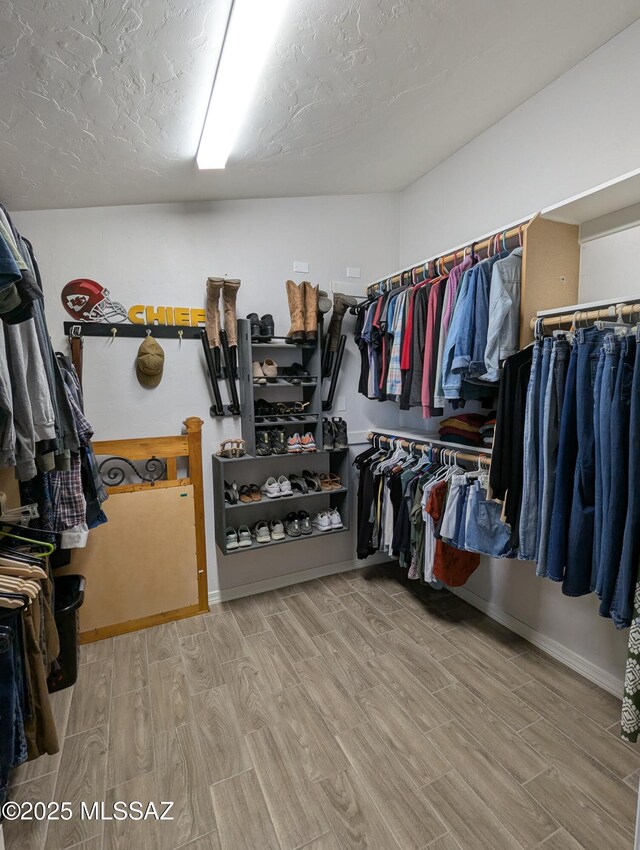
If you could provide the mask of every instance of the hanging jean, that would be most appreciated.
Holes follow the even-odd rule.
[[[640,479],[640,342],[640,332],[636,340],[635,361],[631,393],[628,456],[629,461],[628,472],[628,493],[627,510],[624,531],[624,540],[616,586],[610,612],[616,627],[621,628],[630,625],[633,613],[633,599],[636,582],[638,578],[638,564],[640,560],[640,489],[637,484]]]
[[[466,475],[458,475],[456,474],[452,476],[446,502],[444,515],[440,525],[440,536],[446,543],[453,544],[456,536],[456,531],[458,527],[458,513],[461,508],[464,501],[464,495],[466,483]]]
[[[547,576],[547,555],[555,486],[560,428],[560,418],[563,407],[566,378],[570,351],[569,343],[564,339],[555,339],[552,344],[548,378],[544,396],[543,413],[543,464],[544,469],[541,506],[538,523],[539,527],[538,564],[536,572],[538,576]]]
[[[536,344],[533,350],[525,413],[523,463],[523,485],[519,532],[520,546],[519,559],[524,560],[534,560],[535,554],[537,529],[538,445],[538,407],[542,345]]]
[[[455,537],[451,544],[457,548],[463,550],[466,548],[465,542],[466,534],[466,523],[467,509],[470,491],[470,487],[466,482],[461,488],[461,492],[458,504],[457,517],[457,521]]]
[[[627,507],[629,456],[629,426],[630,408],[636,349],[636,341],[633,335],[620,338],[616,380],[610,419],[610,462],[608,510],[603,517],[603,528],[607,528],[607,533],[603,534],[600,571],[602,577],[601,588],[601,601],[599,614],[609,618],[618,576],[623,548]]]
[[[535,556],[533,560],[537,561],[539,551],[542,526],[541,521],[543,495],[547,463],[545,456],[546,452],[545,433],[545,401],[547,392],[551,361],[551,357],[554,340],[550,337],[545,337],[543,343],[538,394],[537,414],[538,418],[538,429],[537,433],[538,443],[538,460],[537,471],[538,477],[537,496],[536,531]]]
[[[605,353],[600,350],[604,335],[597,327],[577,330],[576,403],[577,458],[574,478],[567,550],[567,560],[562,593],[571,596],[578,596],[591,593],[591,561],[588,554],[594,546],[594,511],[597,470],[599,466],[598,447],[595,443],[594,411],[599,403],[599,389]]]
[[[553,581],[563,581],[567,555],[567,546],[573,482],[577,453],[576,405],[577,341],[574,337],[568,364],[562,409],[559,418],[559,435],[558,454],[549,533],[546,555],[547,576]]]
[[[510,552],[510,528],[501,519],[501,506],[495,502],[487,501],[487,492],[478,479],[470,487],[465,523],[465,549],[497,558],[507,557]]]
[[[11,769],[27,759],[27,748],[24,730],[24,707],[22,691],[24,680],[22,664],[21,646],[19,636],[21,629],[20,614],[14,613],[4,617],[0,626],[0,701],[2,705],[2,713],[0,727],[0,805],[4,803]]]
[[[619,341],[614,334],[608,333],[605,338],[603,349],[605,355],[600,388],[598,409],[593,414],[597,416],[596,425],[596,438],[599,448],[600,470],[600,490],[596,492],[595,517],[595,542],[592,568],[595,579],[594,591],[601,599],[604,580],[603,568],[603,558],[606,540],[609,535],[610,530],[606,524],[611,499],[612,465],[613,461],[611,439],[612,408],[617,376],[620,346]]]

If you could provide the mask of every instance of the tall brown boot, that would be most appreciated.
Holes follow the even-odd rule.
[[[223,285],[224,325],[228,341],[230,347],[237,346],[237,328],[236,305],[237,293],[242,281],[236,279],[225,279]]]
[[[342,330],[342,325],[344,316],[349,308],[357,304],[357,298],[337,293],[334,296],[333,312],[330,321],[327,333],[328,342],[330,351],[335,352],[337,351]]]
[[[304,318],[305,336],[308,341],[315,341],[317,338],[318,316],[319,286],[314,286],[310,283],[305,281],[302,285],[304,292]]]
[[[209,277],[206,286],[206,330],[210,348],[220,348],[220,322],[219,299],[224,283],[224,278]]]
[[[302,342],[305,338],[305,328],[304,295],[303,284],[297,285],[289,279],[286,283],[286,288],[291,319],[291,325],[287,337],[289,342]]]

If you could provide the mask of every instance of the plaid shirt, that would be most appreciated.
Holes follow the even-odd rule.
[[[401,355],[402,345],[402,333],[404,325],[404,311],[406,299],[409,293],[405,292],[399,294],[395,300],[393,319],[390,332],[393,336],[393,340],[389,360],[389,366],[387,377],[386,392],[388,396],[399,396],[402,391]]]

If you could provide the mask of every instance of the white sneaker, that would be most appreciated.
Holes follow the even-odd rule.
[[[344,527],[338,510],[334,508],[329,513],[329,517],[332,529],[338,529]]]
[[[278,481],[272,476],[267,479],[267,481],[262,485],[261,490],[267,497],[271,499],[278,498],[281,496],[281,490]]]
[[[284,497],[291,496],[293,495],[292,486],[289,480],[282,474],[278,479],[277,483],[278,483],[280,490],[280,495]]]
[[[313,528],[319,531],[323,532],[330,531],[332,527],[330,518],[328,512],[324,511],[316,514],[312,520],[312,524]]]

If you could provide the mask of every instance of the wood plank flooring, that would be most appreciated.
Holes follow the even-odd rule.
[[[397,582],[391,571],[378,568],[325,578],[221,605],[208,614],[83,647],[77,686],[52,696],[62,745],[61,753],[18,768],[11,777],[10,800],[105,801],[173,802],[174,821],[74,821],[4,823],[6,850],[417,850],[626,850],[632,848],[640,752],[617,737],[620,702],[447,592],[436,592]]]

